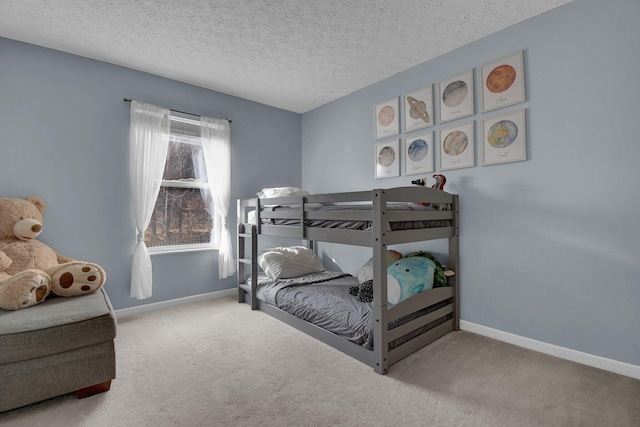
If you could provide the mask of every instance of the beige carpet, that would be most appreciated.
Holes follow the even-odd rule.
[[[2,427],[20,426],[383,426],[640,426],[640,381],[566,361],[465,332],[451,333],[391,367],[388,375],[380,376],[367,366],[260,312],[254,312],[230,297],[156,311],[120,320],[116,341],[117,375],[109,392],[80,400],[71,394],[0,414]]]

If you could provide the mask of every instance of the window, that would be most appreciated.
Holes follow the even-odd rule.
[[[131,102],[129,146],[130,154],[130,180],[134,215],[136,226],[136,243],[132,257],[131,282],[131,296],[141,300],[152,296],[152,265],[149,252],[170,252],[208,248],[217,249],[219,278],[223,279],[235,273],[231,236],[227,223],[230,194],[230,120],[200,116],[199,122],[171,114],[169,109],[133,100],[124,99]],[[162,186],[163,195],[158,204],[158,196]],[[209,243],[197,243],[205,241],[208,232]]]
[[[171,114],[171,120],[169,144],[161,186],[149,226],[145,232],[144,240],[151,253],[217,248],[215,230],[219,230],[219,217],[214,214],[203,154],[200,122]]]

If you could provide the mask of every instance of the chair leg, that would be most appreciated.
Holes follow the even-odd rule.
[[[104,392],[105,392],[110,390],[111,380],[88,387],[81,389],[76,391],[77,398],[80,399]]]

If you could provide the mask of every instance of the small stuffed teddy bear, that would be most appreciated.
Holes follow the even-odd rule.
[[[46,207],[39,197],[30,197],[26,199],[12,198],[0,198],[0,308],[7,310],[16,310],[41,303],[51,292],[59,296],[77,296],[95,292],[102,287],[106,279],[106,274],[101,267],[93,263],[77,261],[61,255],[45,244],[35,239],[42,232],[43,214]]]

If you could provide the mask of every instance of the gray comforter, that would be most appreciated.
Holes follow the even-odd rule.
[[[309,322],[369,349],[373,348],[373,304],[362,302],[348,292],[350,287],[359,285],[357,278],[344,273],[325,271],[291,279],[270,280],[265,276],[259,276],[256,295],[259,300],[266,302],[290,314]],[[432,306],[423,308],[400,319],[389,322],[389,329],[393,328],[448,304],[446,300]],[[448,319],[444,317],[413,331],[389,344],[389,350],[422,333],[437,324],[444,322]],[[239,285],[248,291],[250,288],[250,278],[247,283]]]
[[[348,274],[326,271],[292,279],[269,280],[265,277],[260,277],[256,294],[259,299],[277,307],[284,311],[343,337],[369,349],[373,348],[373,338],[371,325],[372,313],[372,304],[359,302],[354,295],[349,294],[349,287],[358,285],[358,279]]]

